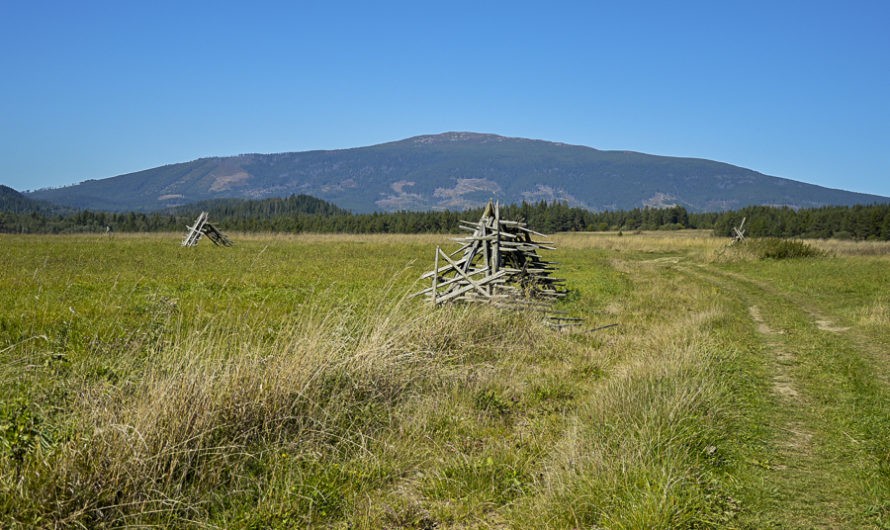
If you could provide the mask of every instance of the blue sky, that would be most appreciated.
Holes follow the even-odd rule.
[[[444,131],[473,131],[667,155],[709,158],[784,177],[830,187],[890,196],[890,1],[521,2],[216,2],[160,1],[58,2],[1,0],[0,5],[0,182],[19,190],[69,184],[207,156],[355,147]]]

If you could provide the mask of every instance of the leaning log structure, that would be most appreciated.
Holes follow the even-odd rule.
[[[499,205],[489,202],[477,224],[461,220],[461,229],[471,232],[468,236],[454,239],[462,245],[455,251],[447,253],[437,246],[433,271],[426,272],[421,278],[431,280],[431,286],[417,293],[425,296],[436,305],[457,301],[482,302],[511,308],[522,307],[546,309],[551,302],[566,295],[561,283],[565,281],[551,277],[555,263],[546,261],[538,254],[539,250],[555,250],[552,243],[533,240],[533,236],[547,237],[527,227],[524,222],[500,219]]]
[[[203,235],[206,235],[215,245],[222,246],[231,246],[232,242],[220,231],[208,221],[208,212],[201,212],[195,222],[192,226],[187,226],[187,232],[181,244],[183,247],[191,247],[196,246]]]
[[[741,243],[745,238],[745,231],[744,227],[746,219],[744,216],[741,222],[738,226],[733,227],[733,234],[731,243]]]

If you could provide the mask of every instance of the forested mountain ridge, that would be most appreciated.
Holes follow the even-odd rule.
[[[306,193],[355,212],[411,210],[460,210],[479,206],[492,197],[506,203],[557,201],[596,211],[679,205],[691,211],[723,211],[751,205],[784,205],[798,208],[890,202],[890,198],[831,189],[771,176],[728,164],[705,159],[659,156],[627,151],[605,151],[583,146],[478,133],[452,132],[351,149],[204,158],[99,180],[89,180],[73,186],[29,192],[29,197],[72,207],[111,211],[155,211],[203,200],[223,198],[261,199]]]
[[[458,233],[461,220],[479,219],[483,208],[462,211],[384,212],[354,214],[319,199],[304,195],[290,197],[257,200],[221,199],[200,202],[159,212],[96,212],[87,210],[62,212],[0,212],[0,233],[83,233],[180,231],[193,221],[200,211],[209,211],[214,224],[225,231],[288,233]],[[890,203],[867,205],[821,207],[813,209],[794,209],[787,207],[751,206],[735,211],[691,213],[681,206],[595,212],[562,203],[541,201],[501,206],[501,212],[507,218],[526,220],[533,229],[549,232],[574,231],[604,231],[673,230],[685,228],[712,229],[716,235],[730,236],[743,217],[747,219],[746,229],[749,236],[828,238],[864,240],[890,240]]]
[[[62,213],[71,211],[71,209],[57,206],[41,201],[35,200],[10,187],[0,184],[0,212],[17,213]]]
[[[226,199],[212,199],[170,208],[162,212],[177,215],[194,216],[203,211],[214,212],[214,217],[221,216],[234,216],[252,219],[267,219],[278,216],[299,215],[305,214],[326,216],[347,214],[347,211],[329,202],[310,196],[302,194],[281,198],[273,198],[258,200],[247,200],[234,198]]]
[[[0,185],[0,211],[14,212],[19,213],[33,210],[37,208],[36,202],[24,196],[19,192],[5,185]]]

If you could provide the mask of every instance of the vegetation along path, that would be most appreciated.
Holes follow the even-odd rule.
[[[838,528],[888,525],[887,471],[890,429],[890,395],[886,367],[890,357],[887,345],[888,327],[870,334],[868,326],[857,326],[838,292],[827,304],[817,294],[789,283],[798,274],[813,282],[846,283],[848,287],[855,286],[858,271],[855,264],[842,275],[846,282],[830,277],[834,271],[794,259],[791,263],[771,263],[752,267],[719,265],[710,263],[685,263],[676,267],[689,281],[710,285],[722,298],[734,300],[740,308],[746,306],[769,376],[773,396],[767,416],[770,431],[756,470],[740,478],[749,494],[755,495],[766,521],[785,527]],[[850,296],[846,303],[863,302]]]

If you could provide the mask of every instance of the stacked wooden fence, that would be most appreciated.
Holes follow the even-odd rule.
[[[218,229],[208,222],[208,212],[201,212],[195,222],[192,226],[187,226],[187,233],[183,240],[181,246],[188,247],[196,246],[203,235],[206,235],[215,245],[224,246],[231,246],[232,242]]]
[[[554,250],[552,243],[533,240],[533,236],[547,237],[527,227],[524,222],[500,219],[499,205],[489,202],[477,224],[461,220],[461,228],[471,233],[467,236],[455,239],[462,246],[449,254],[437,246],[433,270],[424,274],[421,279],[431,279],[431,286],[415,294],[427,296],[435,305],[458,301],[485,302],[498,306],[515,307],[547,308],[551,302],[567,294],[561,284],[565,281],[551,277],[555,263],[546,261],[538,254],[539,250]]]
[[[745,238],[745,231],[744,226],[746,219],[744,216],[741,222],[737,227],[733,227],[733,234],[732,243],[741,243]]]

